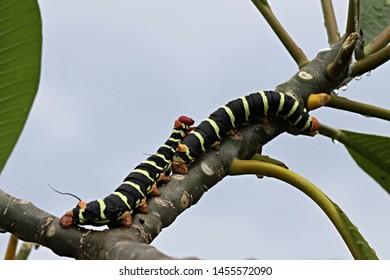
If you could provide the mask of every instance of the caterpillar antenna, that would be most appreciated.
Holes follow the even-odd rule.
[[[64,195],[68,195],[73,197],[79,200],[80,201],[82,201],[79,197],[71,193],[63,192],[59,191],[51,186],[50,184],[47,185],[54,191],[60,194]]]

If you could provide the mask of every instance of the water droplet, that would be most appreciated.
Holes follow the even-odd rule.
[[[341,90],[346,91],[348,88],[347,84],[343,85],[340,87]]]
[[[362,76],[357,76],[353,78],[358,81],[359,80],[361,80]]]
[[[337,96],[339,93],[339,89],[335,89],[332,91],[332,95],[333,94]]]
[[[370,76],[371,75],[371,71],[367,71],[369,72],[366,72],[366,76]]]
[[[332,139],[332,141],[334,144],[338,144],[340,142],[336,139]]]

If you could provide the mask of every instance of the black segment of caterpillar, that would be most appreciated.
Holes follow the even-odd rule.
[[[298,101],[292,97],[283,93],[274,91],[260,91],[239,98],[231,101],[219,108],[203,121],[184,138],[173,158],[173,173],[184,174],[188,173],[188,168],[190,164],[224,136],[231,130],[243,123],[253,122],[257,119],[269,116],[279,116],[289,122],[289,124],[299,131],[314,134],[318,129],[319,123],[314,117],[310,116],[304,106]]]
[[[145,213],[147,212],[146,196],[158,196],[159,192],[157,186],[161,184],[169,181],[169,175],[171,171],[172,163],[172,158],[178,146],[189,131],[191,126],[194,122],[191,118],[184,116],[180,116],[175,122],[172,133],[163,145],[152,155],[142,162],[126,177],[121,185],[112,193],[105,198],[92,201],[88,203],[80,201],[76,207],[66,212],[60,219],[60,224],[64,229],[72,225],[86,225],[99,226],[108,225],[110,228],[123,226],[130,227],[132,223],[132,215],[134,211]]]

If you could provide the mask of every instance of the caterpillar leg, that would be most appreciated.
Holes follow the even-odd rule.
[[[147,199],[142,199],[139,204],[138,209],[137,207],[138,212],[142,213],[143,214],[147,214],[148,212],[148,206],[146,200]]]
[[[130,228],[132,225],[132,212],[130,211],[125,211],[121,216],[121,218],[120,225],[124,227]]]
[[[153,184],[151,187],[149,194],[153,197],[158,197],[160,196],[160,192],[156,184]]]
[[[160,173],[159,180],[158,178],[158,183],[165,184],[166,184],[170,181],[170,177],[168,176],[164,173]]]
[[[183,161],[184,160],[179,159],[175,159],[172,163],[172,169],[173,173],[178,174],[187,174],[189,170],[188,164]]]
[[[216,141],[210,146],[213,150],[218,151],[219,151],[221,147],[221,141]]]

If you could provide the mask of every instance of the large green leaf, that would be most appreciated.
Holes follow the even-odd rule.
[[[1,0],[0,3],[0,172],[1,172],[19,137],[27,118],[38,88],[40,69],[42,37],[41,32],[41,21],[38,3],[36,0]]]
[[[390,24],[390,0],[361,0],[360,15],[361,22],[361,27],[363,31],[366,43],[370,42],[374,38]]]
[[[381,136],[366,134],[352,132],[343,130],[343,133],[349,137],[351,145],[346,145],[347,150],[359,166],[369,175],[374,179],[390,194],[390,138]]]

